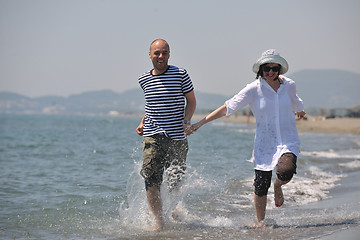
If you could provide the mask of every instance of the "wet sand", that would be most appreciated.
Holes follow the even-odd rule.
[[[335,224],[329,227],[328,234],[324,234],[318,239],[329,240],[334,240],[341,239],[352,240],[359,239],[360,233],[360,220],[359,216],[360,208],[360,185],[359,187],[360,175],[356,172],[352,172],[346,177],[341,180],[339,185],[330,191],[330,198],[325,200],[314,203],[311,207],[316,208],[335,209],[339,209],[344,212],[342,213],[344,216],[344,221],[340,224]]]

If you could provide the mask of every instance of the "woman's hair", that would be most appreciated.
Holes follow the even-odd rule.
[[[258,77],[263,77],[263,68],[265,64],[264,64],[259,67],[259,71],[257,72],[256,79],[260,78]]]

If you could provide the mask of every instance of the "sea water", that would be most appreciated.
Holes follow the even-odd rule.
[[[273,230],[259,232],[250,227],[255,219],[255,211],[253,205],[253,163],[249,162],[252,152],[255,130],[254,125],[238,124],[225,124],[221,119],[208,124],[189,137],[189,148],[186,177],[177,191],[168,192],[166,182],[161,186],[166,224],[163,232],[155,233],[150,231],[153,220],[148,209],[143,181],[139,173],[142,159],[141,146],[142,138],[136,134],[135,130],[141,119],[86,116],[20,115],[0,115],[0,239],[238,239],[285,238],[290,239],[294,236],[298,239],[322,235],[325,230],[304,234],[302,228],[308,229],[314,226],[326,227],[326,224],[345,225],[359,221],[359,210],[352,211],[353,205],[349,204],[335,208],[310,207],[315,203],[320,203],[331,197],[328,192],[340,185],[340,180],[360,172],[360,137],[352,135],[301,133],[300,138],[302,142],[297,172],[291,183],[284,186],[285,202],[282,208],[274,208],[273,189],[269,190],[267,209],[267,218]]]

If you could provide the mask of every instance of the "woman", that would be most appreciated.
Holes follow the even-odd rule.
[[[253,66],[253,71],[257,74],[256,80],[249,84],[236,95],[230,99],[222,106],[215,110],[207,116],[197,123],[192,125],[192,130],[195,131],[205,124],[209,122],[224,116],[228,116],[245,106],[249,105],[256,119],[256,130],[253,155],[252,159],[255,163],[254,198],[257,220],[256,226],[262,226],[264,223],[268,190],[271,184],[272,170],[276,168],[276,180],[274,184],[275,205],[279,207],[283,204],[284,200],[282,189],[282,185],[288,183],[296,172],[296,162],[299,155],[300,147],[300,141],[296,129],[294,113],[301,119],[305,114],[303,107],[303,102],[297,95],[295,83],[294,81],[282,75],[288,71],[288,62],[278,54],[273,48],[264,52],[261,57],[257,60]]]

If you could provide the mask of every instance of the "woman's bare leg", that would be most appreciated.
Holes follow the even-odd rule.
[[[265,219],[266,206],[267,202],[267,195],[261,196],[261,197],[255,194],[254,195],[254,202],[256,211],[257,221],[257,225],[255,226],[260,226],[262,221]]]

